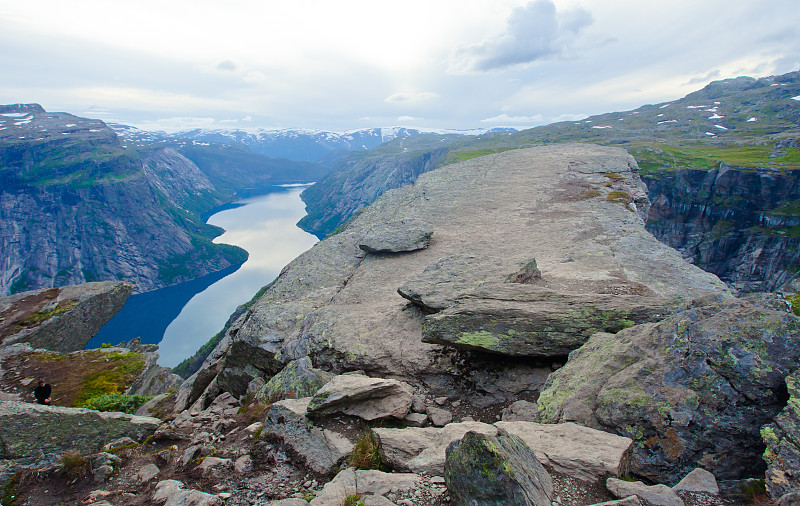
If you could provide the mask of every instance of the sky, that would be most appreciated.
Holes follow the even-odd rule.
[[[38,102],[48,109],[155,130],[172,131],[193,128],[299,128],[338,131],[391,126],[460,129],[506,126],[522,128],[674,100],[714,80],[743,76],[760,77],[800,70],[800,6],[796,0],[457,0],[291,0],[138,0],[134,3],[111,0],[0,0],[0,103]]]

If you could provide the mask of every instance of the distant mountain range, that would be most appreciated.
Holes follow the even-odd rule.
[[[340,132],[300,129],[274,129],[258,128],[246,130],[242,129],[194,129],[168,134],[161,132],[147,132],[123,125],[109,124],[119,135],[139,142],[155,142],[167,140],[185,139],[195,142],[244,146],[254,153],[271,157],[299,161],[319,162],[329,167],[348,151],[368,150],[395,139],[425,134],[472,136],[493,132],[517,131],[509,128],[459,130],[437,129],[424,129],[400,127],[369,128]]]

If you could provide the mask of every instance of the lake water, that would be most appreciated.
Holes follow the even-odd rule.
[[[130,297],[121,311],[92,340],[86,348],[98,347],[105,342],[114,344],[140,336],[143,343],[159,343],[160,365],[173,367],[192,354],[219,331],[236,308],[251,299],[260,288],[274,280],[285,265],[317,242],[316,237],[303,231],[296,226],[297,221],[305,215],[304,205],[298,194],[309,185],[284,185],[267,194],[236,201],[236,207],[226,209],[210,216],[208,223],[222,227],[226,231],[213,242],[237,245],[249,252],[249,259],[238,269],[233,268],[185,283]]]

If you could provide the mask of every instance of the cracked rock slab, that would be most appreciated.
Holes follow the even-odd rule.
[[[337,376],[320,388],[311,399],[308,405],[309,415],[316,416],[339,413],[358,417],[368,421],[391,417],[403,419],[410,410],[413,391],[410,386],[402,382],[395,380],[368,377],[360,374],[349,374]]]

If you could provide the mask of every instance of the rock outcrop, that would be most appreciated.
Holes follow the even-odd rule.
[[[42,466],[55,461],[66,451],[71,450],[86,454],[96,452],[108,442],[126,436],[139,441],[156,430],[161,421],[155,418],[134,416],[121,413],[108,413],[78,408],[53,407],[21,402],[7,401],[0,401],[0,482],[5,482],[15,470],[25,466]]]
[[[786,407],[778,415],[771,424],[765,425],[761,430],[761,435],[767,447],[764,454],[764,459],[768,466],[766,474],[766,487],[771,496],[776,499],[792,493],[800,495],[800,369],[798,369],[786,378],[786,385],[790,396]]]
[[[179,409],[227,390],[238,396],[255,376],[271,377],[288,362],[308,355],[318,367],[334,371],[361,370],[372,376],[392,377],[482,403],[482,395],[458,395],[464,377],[478,377],[460,367],[478,368],[476,361],[458,362],[456,348],[522,357],[561,357],[584,342],[594,331],[616,331],[639,322],[654,321],[688,306],[694,298],[709,294],[731,297],[723,282],[691,265],[644,230],[643,218],[649,205],[633,159],[622,150],[585,145],[562,145],[511,151],[447,166],[421,176],[414,185],[387,192],[339,233],[319,243],[288,265],[259,301],[232,325],[199,374],[183,387],[186,392]],[[377,226],[404,222],[426,221],[435,230],[428,248],[407,253],[371,254],[358,248],[365,236]],[[539,386],[519,381],[520,374],[534,374],[534,366],[505,360],[498,374],[485,375],[467,387],[473,392],[491,392],[491,403],[536,396]],[[396,290],[413,284],[419,297],[411,296],[411,306]],[[453,260],[443,269],[444,258],[472,258],[468,265]],[[513,366],[516,381],[505,379]]]
[[[571,353],[566,365],[551,375],[538,401],[540,418],[546,422],[572,421],[630,437],[635,441],[631,472],[659,483],[673,484],[697,466],[712,468],[720,479],[744,479],[763,466],[761,455],[764,449],[759,429],[777,415],[785,404],[784,378],[795,368],[800,357],[800,320],[790,312],[764,308],[764,296],[752,296],[747,299],[728,300],[691,309],[671,316],[658,323],[640,325],[615,334],[597,333],[579,349]]]
[[[44,289],[20,293],[0,298],[0,345],[5,346],[20,343],[29,343],[32,347],[46,349],[63,353],[82,350],[99,329],[119,311],[135,287],[131,284],[124,282],[96,282],[58,288]]]

